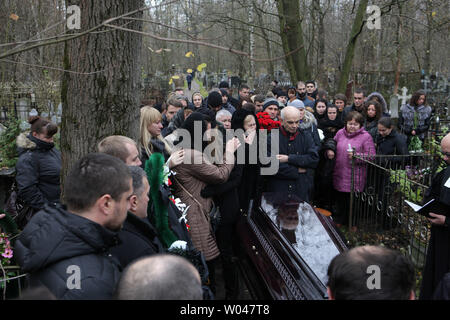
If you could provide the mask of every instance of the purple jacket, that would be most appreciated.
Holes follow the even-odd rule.
[[[356,155],[360,156],[365,155],[375,155],[376,153],[374,143],[371,136],[363,127],[351,134],[347,133],[345,126],[337,132],[334,138],[337,142],[336,153],[336,162],[333,174],[333,185],[336,190],[342,192],[351,192],[352,161],[348,156],[349,143],[352,149],[356,150]],[[364,188],[366,180],[366,167],[362,161],[355,161],[354,180],[354,186],[356,191],[362,191]]]

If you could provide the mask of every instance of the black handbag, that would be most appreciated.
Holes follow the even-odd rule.
[[[11,193],[6,203],[5,208],[5,212],[11,215],[11,216],[16,223],[19,229],[22,230],[31,219],[34,214],[35,214],[37,210],[24,203],[18,196],[18,192],[16,182],[14,182],[11,188]]]

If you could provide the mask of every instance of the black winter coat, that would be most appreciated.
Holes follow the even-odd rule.
[[[406,136],[394,130],[393,129],[387,137],[383,137],[377,133],[376,140],[376,155],[409,155],[408,148],[406,141],[407,141]],[[404,157],[378,157],[378,163],[383,166],[393,168],[400,165],[407,163],[407,159]]]
[[[111,299],[120,276],[120,263],[109,253],[109,248],[119,243],[117,234],[90,220],[67,211],[60,206],[54,207],[46,206],[43,210],[39,211],[29,222],[15,243],[15,250],[16,258],[23,272],[29,273],[30,287],[46,286],[57,299]],[[79,271],[79,288],[76,287],[77,271]],[[75,286],[69,289],[69,285]]]
[[[268,191],[285,194],[287,199],[293,198],[297,198],[301,201],[310,201],[309,197],[313,184],[312,177],[305,173],[299,173],[297,168],[314,169],[317,167],[319,159],[318,153],[318,149],[314,142],[312,135],[308,130],[297,130],[297,134],[291,142],[290,137],[283,134],[281,129],[277,129],[279,132],[279,154],[288,155],[288,163],[279,163],[279,168],[277,174],[269,176],[268,187]],[[268,137],[268,151],[271,152],[272,134]]]
[[[330,150],[336,154],[336,148],[337,142],[332,138],[328,138],[323,142],[322,147],[319,152],[319,162],[318,166],[316,170],[314,188],[315,190],[314,195],[315,205],[326,209],[330,209],[332,201],[333,189],[332,185],[333,179],[333,173],[335,166],[336,158],[329,159],[326,154],[327,151]]]
[[[164,247],[158,238],[156,229],[149,223],[148,219],[141,219],[132,213],[128,212],[127,216],[122,229],[118,235],[122,243],[111,249],[111,253],[118,258],[123,268],[125,267],[134,260],[142,257],[164,252]]]
[[[16,166],[16,179],[18,190],[18,196],[28,205],[38,210],[43,208],[45,204],[55,203],[59,203],[60,199],[60,181],[61,159],[60,151],[55,148],[53,143],[48,143],[36,138],[30,134],[26,136],[22,134],[17,138],[17,142],[19,157]]]

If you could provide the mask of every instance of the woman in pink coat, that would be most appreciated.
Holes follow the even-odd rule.
[[[333,175],[333,186],[335,190],[335,202],[337,206],[337,211],[333,215],[333,219],[339,227],[342,224],[347,225],[348,221],[351,188],[352,182],[352,158],[353,154],[360,156],[373,156],[376,152],[373,140],[369,133],[364,128],[364,118],[362,114],[356,111],[352,111],[345,118],[346,123],[345,127],[339,130],[336,134],[334,138],[337,143],[336,152],[336,163]],[[355,160],[354,177],[354,189],[357,191],[363,191],[365,186],[366,178],[366,166],[364,162],[360,160]]]

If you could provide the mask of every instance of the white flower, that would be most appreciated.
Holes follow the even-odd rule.
[[[184,221],[185,224],[187,224],[187,216],[186,218],[187,212],[190,206],[188,206],[183,210],[179,210],[182,212],[182,216],[180,217],[178,221],[181,223],[181,221]]]
[[[186,241],[178,240],[174,242],[173,242],[169,248],[168,251],[176,249],[186,250],[187,248],[187,243]]]

